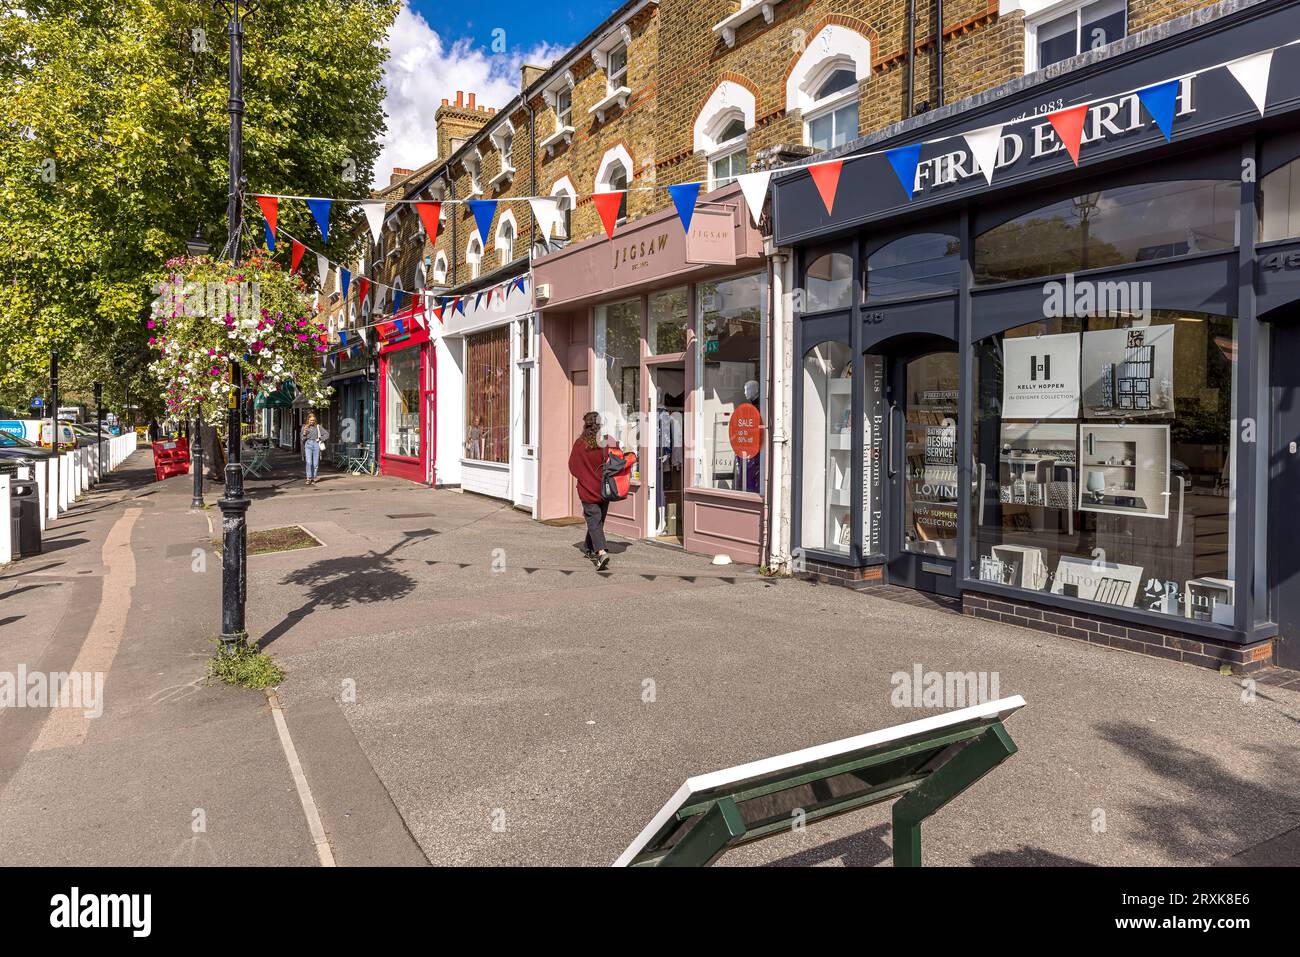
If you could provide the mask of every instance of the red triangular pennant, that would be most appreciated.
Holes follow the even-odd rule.
[[[1057,134],[1076,166],[1078,165],[1082,134],[1089,105],[1085,103],[1080,105],[1048,114],[1048,118]]]
[[[359,303],[364,303],[370,286],[370,281],[365,277],[358,277],[358,291],[359,295],[358,300]]]
[[[296,272],[299,266],[305,251],[305,246],[296,239],[292,240],[291,251],[291,273]]]
[[[430,245],[436,244],[439,228],[440,208],[441,204],[437,202],[417,202],[415,205],[417,213],[425,229]]]
[[[278,198],[271,196],[259,196],[257,199],[262,212],[269,226],[273,238],[277,231],[278,209]]]
[[[595,193],[591,197],[596,206],[608,237],[612,240],[623,195],[623,192],[606,192],[604,193]]]
[[[431,311],[440,323],[444,322],[443,317],[443,306],[434,306]]]
[[[809,166],[809,171],[828,214],[831,214],[836,193],[842,165],[842,160],[834,160]]]

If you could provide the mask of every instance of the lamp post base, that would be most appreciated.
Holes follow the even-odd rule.
[[[221,640],[224,651],[228,652],[247,641],[244,615],[246,592],[246,513],[251,501],[244,496],[243,473],[239,463],[227,463],[225,471],[225,487],[223,497],[217,502],[222,514],[223,553],[222,570],[222,627]]]

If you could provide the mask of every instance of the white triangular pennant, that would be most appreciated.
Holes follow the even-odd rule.
[[[318,289],[324,291],[327,280],[329,271],[329,263],[328,258],[320,254],[316,254],[318,274]]]
[[[385,208],[385,203],[365,203],[361,204],[370,228],[374,243],[378,244],[382,233]]]
[[[741,174],[736,177],[749,209],[755,225],[759,225],[772,171],[760,171],[756,172]]]
[[[562,221],[557,199],[545,197],[536,197],[528,199],[541,234],[545,240],[551,240],[553,229]]]
[[[1228,69],[1250,97],[1262,116],[1265,110],[1271,64],[1274,51],[1271,49],[1247,56],[1227,64]]]
[[[991,185],[1000,146],[1003,124],[994,125],[963,134],[979,170],[984,174],[989,185]]]
[[[362,325],[357,327],[357,331],[361,339],[362,343],[368,345],[368,339],[366,330],[366,326]]]

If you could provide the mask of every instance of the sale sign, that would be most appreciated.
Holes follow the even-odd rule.
[[[730,419],[728,433],[731,446],[737,457],[742,460],[748,460],[756,457],[761,450],[763,439],[763,425],[760,412],[755,406],[749,403],[744,403],[737,407]]]

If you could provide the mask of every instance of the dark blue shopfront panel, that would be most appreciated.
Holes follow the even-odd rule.
[[[1133,37],[1119,43],[1122,52],[1044,82],[1013,81],[985,102],[938,110],[906,125],[907,131],[867,137],[855,146],[823,154],[821,158],[844,158],[833,215],[827,213],[807,170],[773,179],[774,235],[778,245],[785,246],[845,232],[868,223],[888,221],[957,200],[1005,198],[1008,190],[1069,180],[1090,171],[1111,171],[1126,162],[1156,164],[1211,135],[1260,122],[1259,111],[1228,70],[1207,68],[1300,38],[1300,4],[1279,2],[1259,4],[1200,27],[1137,48]],[[1279,48],[1274,55],[1265,118],[1281,117],[1300,109],[1300,45]],[[1171,147],[1131,91],[1199,70],[1207,70],[1182,85]],[[1090,112],[1078,170],[1055,140],[1044,114],[1064,107],[1101,100]],[[1008,162],[996,170],[991,187],[977,170],[961,133],[1005,122],[1003,146]],[[922,180],[910,201],[884,154],[849,160],[854,151],[864,153],[943,138],[940,142],[924,142],[921,153]],[[933,175],[943,156],[952,157],[943,167],[957,170],[952,177]]]

